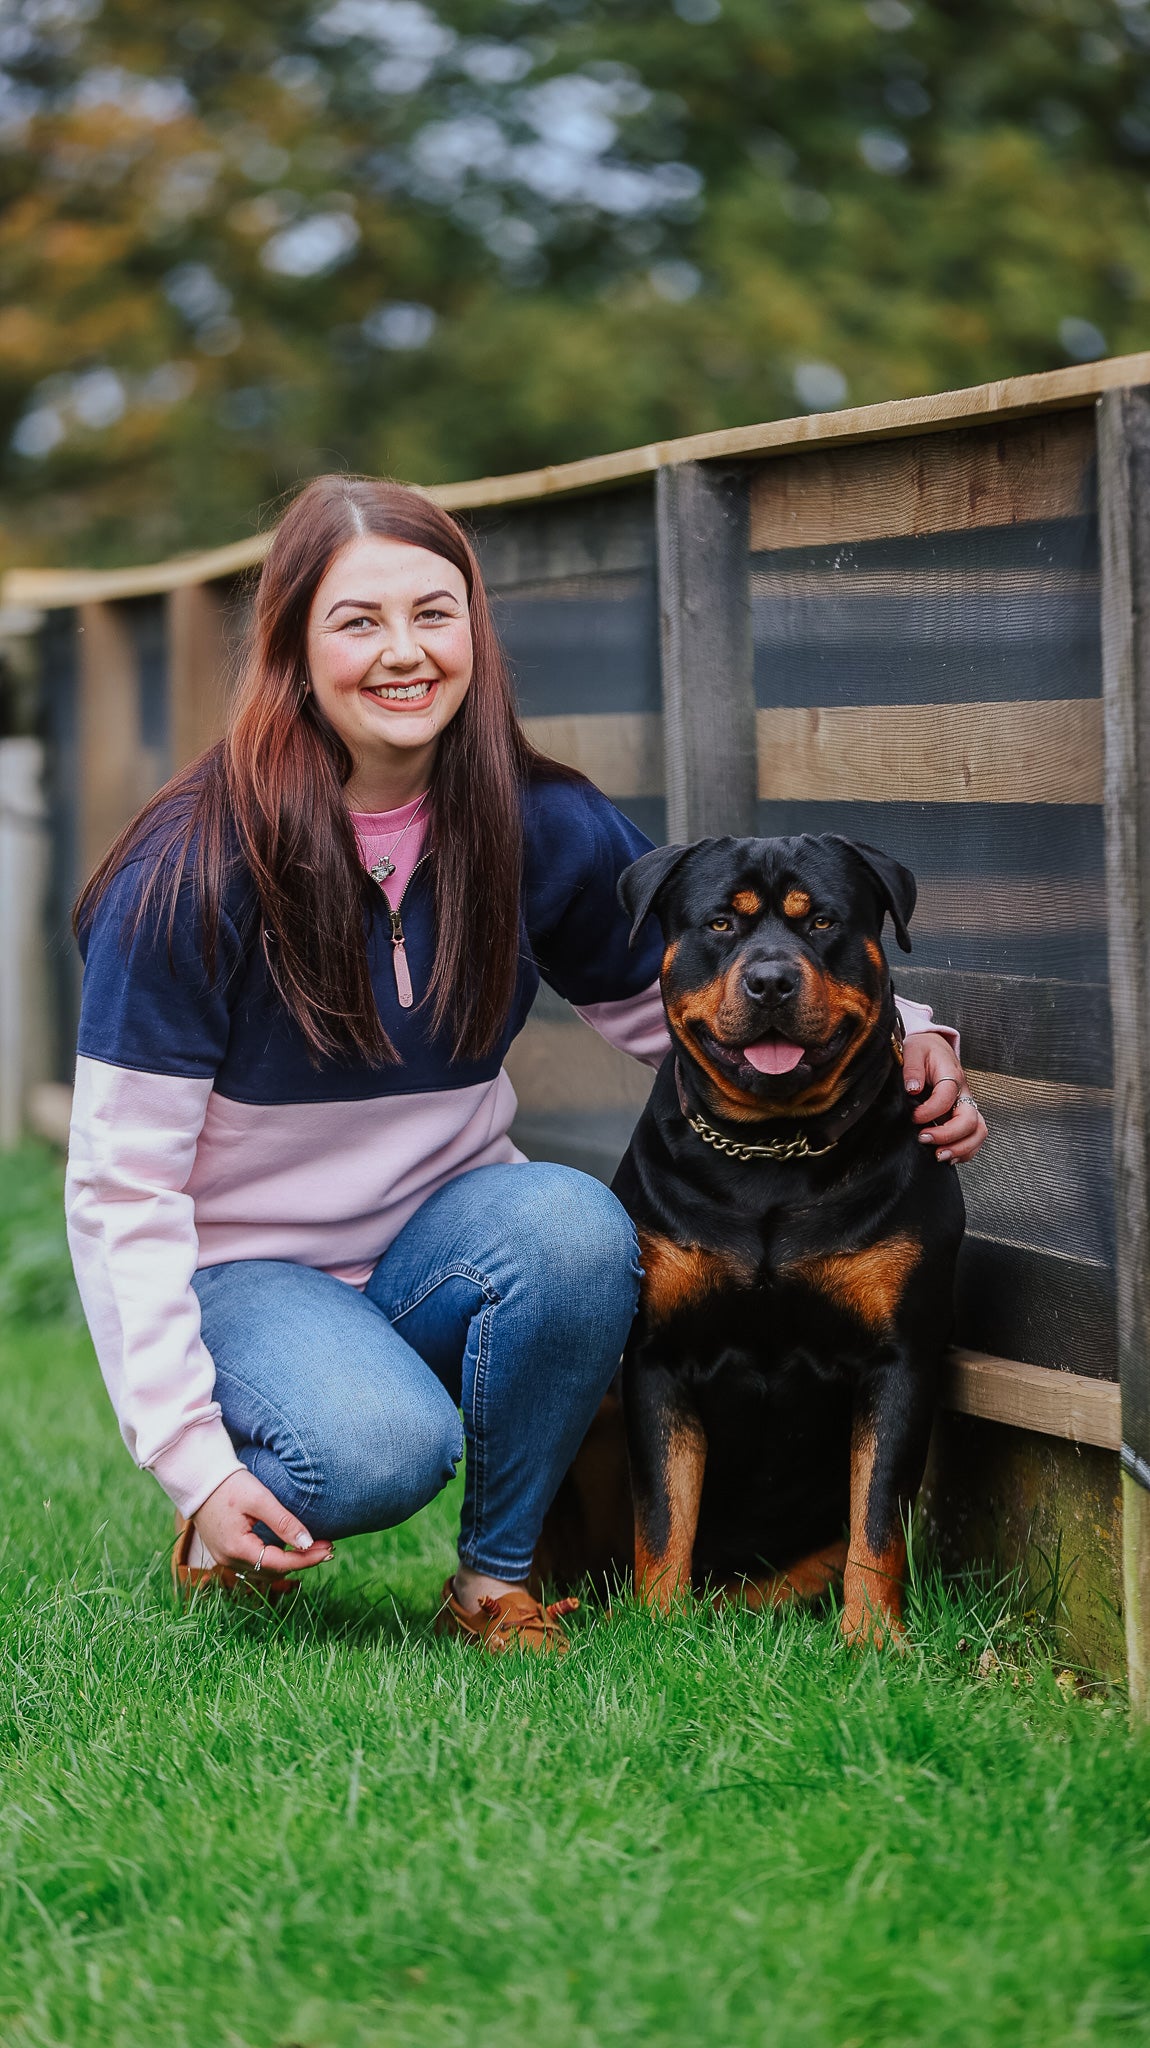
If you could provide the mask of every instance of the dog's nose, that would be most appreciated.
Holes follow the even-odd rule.
[[[778,1002],[785,1001],[794,995],[797,985],[797,972],[789,962],[776,960],[765,960],[747,964],[742,976],[744,989],[749,997],[757,1001],[768,999]]]

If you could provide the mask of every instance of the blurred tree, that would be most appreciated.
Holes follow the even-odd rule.
[[[1144,346],[1150,329],[1150,4],[1144,0],[577,0],[36,0],[0,0],[0,444],[3,448],[4,557],[115,562],[235,538],[301,477],[338,464],[432,480],[517,468],[713,426],[937,389]]]

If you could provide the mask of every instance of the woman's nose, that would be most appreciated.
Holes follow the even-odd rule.
[[[379,654],[380,663],[385,668],[408,668],[417,666],[422,659],[422,650],[409,624],[397,622],[385,628],[384,641]]]

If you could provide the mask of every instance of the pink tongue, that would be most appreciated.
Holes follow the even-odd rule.
[[[744,1047],[744,1058],[757,1071],[771,1075],[780,1075],[791,1071],[803,1060],[805,1048],[777,1036]]]

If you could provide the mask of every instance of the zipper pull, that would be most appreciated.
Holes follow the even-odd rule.
[[[399,910],[389,910],[393,950],[393,961],[398,997],[401,1007],[412,1008],[414,1002],[413,989],[406,954],[406,944]]]

